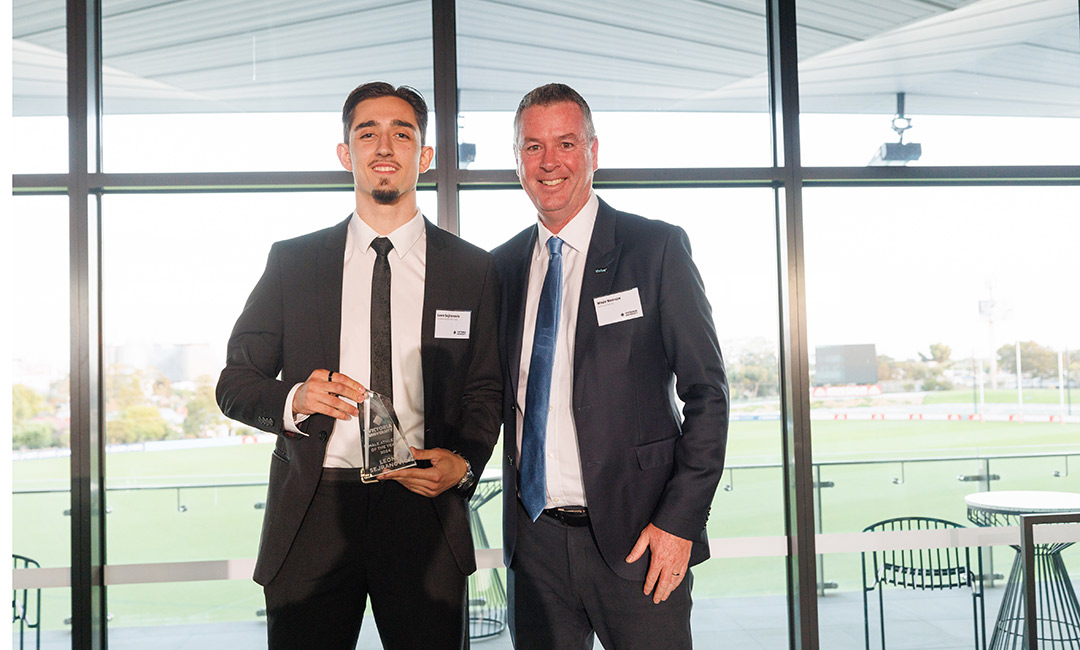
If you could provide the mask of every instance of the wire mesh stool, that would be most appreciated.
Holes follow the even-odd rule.
[[[486,639],[499,635],[507,626],[507,600],[505,588],[498,569],[479,569],[468,578],[469,616],[469,635],[472,640]],[[500,494],[502,489],[501,479],[492,480],[484,479],[479,482],[469,504],[469,520],[474,542],[477,548],[491,548],[479,515],[479,508]]]
[[[975,552],[977,568],[972,568],[971,550],[967,548],[936,548],[862,552],[864,628],[866,649],[870,650],[870,627],[868,593],[877,589],[879,598],[879,612],[882,650],[886,647],[883,588],[886,584],[914,590],[942,590],[968,587],[972,592],[972,607],[974,623],[974,643],[976,650],[986,650],[985,625],[985,605],[983,593],[981,554]],[[955,529],[965,526],[947,520],[924,517],[902,517],[885,520],[866,527],[864,532]],[[868,554],[871,568],[867,570]]]
[[[18,623],[18,648],[22,650],[25,648],[25,640],[27,628],[35,632],[35,648],[40,649],[41,588],[31,590],[36,593],[31,600],[29,593],[31,589],[13,589],[13,629]],[[36,568],[40,566],[37,561],[21,555],[12,554],[13,562],[13,569]]]
[[[1060,553],[1074,542],[1034,544],[1038,621],[1038,648],[1057,650],[1080,650],[1080,604]],[[1016,552],[990,642],[990,650],[1022,650],[1029,647],[1025,634],[1025,606],[1023,558],[1019,546],[1011,546]],[[970,499],[980,495],[970,495],[968,507],[968,519],[980,526],[1015,526],[1020,522],[1020,513],[993,509],[994,506],[973,504]],[[1002,497],[1008,493],[995,493]]]

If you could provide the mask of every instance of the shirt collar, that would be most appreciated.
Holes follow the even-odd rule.
[[[575,216],[571,218],[557,235],[569,247],[582,254],[587,252],[598,210],[599,202],[595,192],[591,192],[588,201]],[[547,240],[554,235],[546,227],[538,217],[537,225],[538,229],[538,235],[534,254],[534,258],[542,254],[547,254]]]
[[[413,218],[385,236],[390,239],[393,245],[393,250],[400,259],[408,255],[414,244],[419,241],[424,234],[426,226],[422,213],[418,208]],[[383,236],[375,231],[354,212],[348,226],[353,240],[358,250],[365,254],[370,250],[371,243],[375,238]]]

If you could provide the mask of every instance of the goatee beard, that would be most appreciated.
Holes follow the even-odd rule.
[[[374,189],[372,192],[372,197],[376,203],[386,205],[394,203],[400,197],[400,192],[395,189]]]

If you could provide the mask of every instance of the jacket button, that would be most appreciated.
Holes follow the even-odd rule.
[[[328,433],[325,431],[320,431],[319,436],[320,441],[325,442],[328,438]]]

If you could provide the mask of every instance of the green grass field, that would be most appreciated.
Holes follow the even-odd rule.
[[[915,514],[965,521],[964,495],[981,489],[978,483],[957,481],[959,475],[982,473],[983,465],[973,457],[1061,452],[1080,454],[1080,424],[943,421],[824,421],[813,421],[815,463],[820,465],[820,480],[835,483],[821,492],[820,510],[824,532],[851,532],[888,517]],[[255,557],[263,511],[254,507],[265,497],[265,487],[205,487],[217,483],[264,483],[272,446],[264,444],[168,451],[109,453],[106,546],[110,564],[251,558]],[[729,442],[728,467],[715,499],[708,527],[710,538],[783,535],[783,494],[779,421],[733,422]],[[125,626],[251,620],[262,605],[261,589],[247,580],[111,586],[107,595],[114,625]],[[13,550],[39,560],[44,567],[70,565],[69,496],[63,493],[14,495],[13,502]],[[695,598],[783,593],[784,557],[709,561],[695,569]],[[1020,458],[991,460],[990,471],[1001,476],[993,490],[1032,489],[1080,492],[1080,459],[1074,455],[1072,473],[1062,458]],[[67,489],[68,459],[15,461],[12,472],[14,490]],[[848,590],[860,587],[858,554],[824,558],[825,578]],[[44,619],[46,628],[61,628],[70,608],[68,590],[44,590]],[[500,498],[481,507],[481,517],[492,546],[501,546]],[[964,460],[900,463],[900,459],[958,457]],[[1013,552],[1005,547],[996,552],[1004,572]],[[191,487],[139,491],[132,488],[180,484]],[[1070,550],[1065,560],[1076,570],[1080,569],[1076,551]]]

